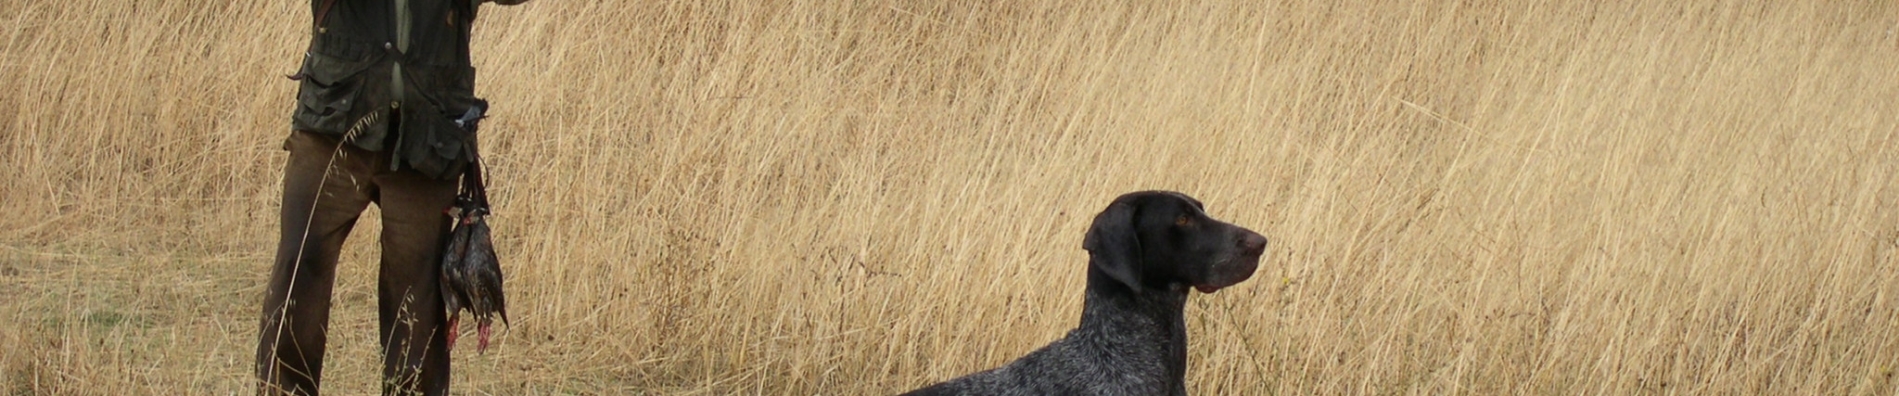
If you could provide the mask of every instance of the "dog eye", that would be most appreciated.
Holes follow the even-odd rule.
[[[1192,225],[1192,221],[1189,217],[1184,215],[1179,215],[1181,216],[1177,216],[1174,222],[1175,225],[1181,227],[1186,227]]]

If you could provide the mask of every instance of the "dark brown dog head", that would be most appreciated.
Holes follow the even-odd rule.
[[[1096,217],[1084,240],[1084,248],[1091,253],[1090,265],[1139,293],[1150,289],[1171,290],[1183,286],[1191,286],[1205,294],[1245,281],[1254,273],[1267,242],[1266,238],[1250,230],[1211,218],[1206,214],[1202,203],[1184,194],[1167,191],[1143,191],[1121,195]]]

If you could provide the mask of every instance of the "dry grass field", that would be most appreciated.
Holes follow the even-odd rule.
[[[455,390],[467,394],[885,395],[1005,362],[1062,335],[1078,321],[1086,253],[1079,246],[1090,217],[1120,192],[1173,188],[1202,198],[1213,215],[1265,233],[1273,242],[1254,280],[1189,302],[1189,391],[1202,395],[1465,394],[1630,394],[1893,395],[1899,390],[1899,5],[1889,1],[1615,1],[1159,2],[703,1],[647,2],[539,0],[517,8],[485,7],[476,42],[481,94],[498,104],[485,133],[514,322],[486,355],[457,351]],[[308,36],[308,1],[0,1],[0,395],[247,394],[264,278],[274,243],[294,71]],[[358,226],[340,267],[325,390],[337,395],[377,392],[374,284],[376,220]]]

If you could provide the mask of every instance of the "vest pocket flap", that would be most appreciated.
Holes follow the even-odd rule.
[[[331,85],[361,74],[379,61],[381,57],[374,57],[358,60],[350,60],[314,52],[309,52],[306,57],[303,72],[312,80],[323,86]]]

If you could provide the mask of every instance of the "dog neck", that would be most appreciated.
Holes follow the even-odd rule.
[[[1180,285],[1170,285],[1166,288],[1145,287],[1137,291],[1094,267],[1090,267],[1081,323],[1076,332],[1097,332],[1101,333],[1081,338],[1103,343],[1104,350],[1121,351],[1135,351],[1126,356],[1112,356],[1115,360],[1158,361],[1163,363],[1170,379],[1181,378],[1185,371],[1187,337],[1184,321],[1184,309],[1190,288]]]

